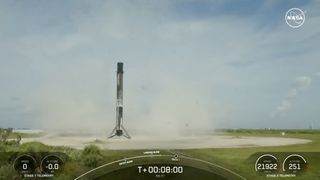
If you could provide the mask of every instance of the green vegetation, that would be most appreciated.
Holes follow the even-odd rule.
[[[248,136],[252,135],[257,136],[263,136],[265,135],[270,137],[274,137],[283,136],[282,134],[283,132],[286,134],[292,135],[297,134],[297,135],[308,134],[315,134],[320,135],[320,129],[219,129],[214,131],[216,132],[214,133],[221,133],[231,135],[239,135]]]
[[[20,144],[21,139],[21,135],[19,134],[13,133],[13,129],[12,128],[4,129],[0,128],[0,145],[7,145]],[[16,139],[13,139],[14,138]]]
[[[239,138],[243,136],[255,136],[278,137],[299,138],[312,140],[311,143],[286,146],[268,147],[238,148],[197,149],[181,150],[174,151],[184,155],[206,160],[230,169],[250,179],[265,179],[254,171],[253,165],[256,157],[250,157],[258,152],[261,153],[266,152],[270,153],[285,152],[298,152],[306,157],[309,164],[307,172],[293,179],[305,180],[314,179],[320,179],[320,175],[319,171],[320,167],[320,155],[313,152],[320,152],[320,130],[257,130],[239,129],[235,130],[231,129],[221,130],[217,133],[221,133]],[[109,162],[133,156],[142,155],[143,150],[103,150],[94,145],[90,145],[81,150],[63,146],[50,146],[37,142],[33,142],[21,144],[17,143],[7,143],[10,141],[8,137],[13,137],[18,134],[1,130],[0,157],[0,178],[11,179],[19,177],[19,175],[13,170],[12,166],[14,159],[18,154],[25,153],[29,153],[37,158],[41,159],[39,152],[60,152],[65,153],[68,157],[65,162],[63,173],[61,173],[54,179],[73,179],[83,173],[93,168]],[[285,135],[280,133],[285,132]]]
[[[230,148],[204,149],[184,150],[178,151],[183,154],[190,156],[208,160],[214,162],[243,175],[249,179],[266,179],[262,177],[264,176],[259,176],[254,170],[253,166],[255,159],[249,158],[252,154],[253,155],[258,152],[272,153],[283,152],[298,152],[306,157],[309,162],[308,171],[304,174],[293,179],[305,180],[316,179],[320,179],[320,175],[319,171],[320,167],[320,155],[312,152],[320,152],[320,130],[277,130],[273,129],[269,130],[267,129],[263,130],[237,129],[229,129],[224,131],[220,131],[227,135],[233,136],[239,138],[243,136],[251,136],[274,137],[299,138],[312,140],[312,143],[283,146],[270,147]],[[283,136],[281,132],[287,132]]]
[[[85,147],[81,154],[81,158],[83,161],[85,166],[95,168],[93,167],[97,167],[101,162],[103,158],[103,157],[100,150],[97,146],[94,145],[90,145]]]
[[[16,157],[20,154],[24,154],[26,153],[34,157],[38,160],[41,160],[41,157],[44,152],[58,152],[65,153],[68,157],[65,162],[63,170],[63,173],[58,174],[54,179],[68,180],[73,179],[83,173],[93,168],[109,162],[127,157],[134,156],[141,153],[141,151],[124,151],[106,150],[102,150],[94,145],[90,145],[86,146],[83,150],[74,149],[69,147],[61,146],[50,146],[43,144],[39,142],[28,142],[30,143],[18,144],[0,144],[0,179],[11,179],[19,177],[19,175],[12,167],[14,161]]]

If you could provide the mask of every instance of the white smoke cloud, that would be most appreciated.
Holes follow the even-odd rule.
[[[301,77],[297,77],[295,81],[295,85],[297,89],[302,89],[307,87],[311,84],[312,80],[310,77],[306,76],[299,76]]]
[[[211,129],[213,126],[213,121],[214,117],[212,112],[217,110],[213,104],[205,97],[209,96],[199,88],[191,87],[186,83],[179,81],[171,81],[171,82],[164,84],[162,92],[150,103],[149,107],[150,113],[148,113],[144,119],[139,121],[140,125],[139,126],[135,126],[131,123],[130,127],[133,127],[137,129],[144,130],[140,128],[142,123],[144,125],[144,129],[147,134],[151,135],[172,136],[177,135],[177,136],[187,132],[202,130],[202,131]],[[135,124],[139,124],[136,121]]]
[[[292,88],[288,91],[286,95],[279,105],[277,106],[273,112],[272,111],[271,117],[275,117],[283,115],[288,111],[291,109],[292,105],[294,100],[300,92],[309,87],[312,82],[312,78],[311,78],[307,76],[300,76],[295,79],[295,80]]]

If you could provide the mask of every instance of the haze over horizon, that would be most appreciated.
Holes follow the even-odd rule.
[[[124,124],[127,129],[145,129],[157,133],[178,133],[191,127],[195,129],[230,128],[310,128],[320,128],[320,95],[320,54],[319,50],[320,34],[320,2],[315,0],[307,1],[259,1],[253,2],[215,1],[143,1],[46,1],[33,0],[29,1],[0,1],[0,8],[0,127],[48,129],[82,129],[111,131],[115,123],[116,85],[116,63],[120,61],[124,62]],[[284,19],[286,11],[293,7],[297,7],[306,11],[306,22],[298,29],[289,28]]]

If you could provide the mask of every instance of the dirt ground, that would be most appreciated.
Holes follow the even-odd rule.
[[[173,137],[169,138],[155,137],[133,137],[132,139],[118,138],[118,137],[110,139],[100,136],[76,136],[78,135],[68,136],[46,135],[47,136],[36,138],[26,138],[22,139],[22,143],[34,141],[38,141],[48,145],[61,146],[67,146],[75,148],[81,149],[87,145],[94,144],[102,148],[107,149],[186,149],[209,148],[233,148],[246,147],[269,146],[280,146],[296,144],[302,144],[306,143],[311,142],[310,140],[290,138],[280,137],[282,138],[274,137],[244,137],[222,136],[223,135],[215,136],[193,136]]]

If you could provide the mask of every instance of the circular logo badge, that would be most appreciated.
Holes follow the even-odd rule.
[[[285,16],[285,20],[288,25],[293,28],[297,28],[303,25],[305,21],[305,14],[301,9],[297,8],[292,8],[287,11]]]

